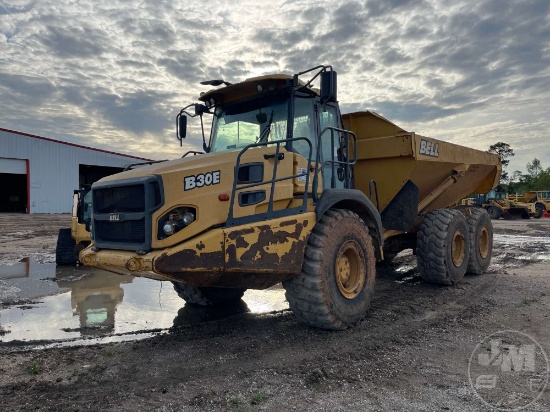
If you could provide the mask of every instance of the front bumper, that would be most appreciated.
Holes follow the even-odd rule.
[[[229,228],[216,228],[171,248],[140,254],[134,252],[118,250],[101,250],[96,252],[90,247],[81,252],[80,259],[84,265],[93,266],[115,273],[146,277],[157,280],[181,282],[197,286],[264,289],[300,273],[307,240],[316,220],[314,211],[296,216],[286,217]]]

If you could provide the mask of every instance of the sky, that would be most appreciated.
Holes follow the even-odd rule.
[[[338,73],[338,97],[343,113],[371,109],[409,131],[482,150],[497,142],[507,142],[515,152],[507,171],[526,171],[526,164],[537,157],[544,168],[550,167],[550,109],[550,0],[366,0],[306,0],[154,1],[0,0],[0,127],[118,152],[156,159],[175,158],[202,145],[197,121],[190,120],[189,134],[182,149],[175,137],[175,117],[182,107],[197,101],[199,94],[210,89],[199,81],[219,78],[233,82],[268,73],[295,73],[322,64],[331,65]]]

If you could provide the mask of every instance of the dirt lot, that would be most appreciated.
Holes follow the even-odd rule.
[[[508,410],[529,404],[525,410],[547,412],[550,408],[548,388],[541,391],[548,373],[542,353],[550,354],[550,274],[548,268],[550,256],[550,219],[495,222],[495,241],[493,262],[485,276],[470,277],[457,287],[442,287],[426,284],[419,279],[414,255],[403,251],[391,265],[379,265],[375,298],[368,316],[357,328],[342,332],[321,331],[299,324],[288,309],[261,315],[243,314],[178,328],[148,339],[110,344],[37,350],[11,342],[0,342],[0,411],[52,410],[163,411],[202,410],[252,411],[256,410],[343,411],[368,410],[395,411],[461,411],[494,410],[492,405]],[[533,402],[520,378],[515,385],[486,396],[483,387],[476,392],[469,380],[469,358],[476,360],[478,344],[495,332],[504,330],[523,332],[509,343],[525,349],[533,348],[540,385],[530,391],[541,396]],[[0,266],[12,263],[29,256],[40,262],[52,262],[57,230],[69,224],[68,215],[0,215]],[[522,373],[492,371],[501,379],[528,377],[527,365]],[[2,302],[0,309],[0,336],[2,315],[9,302]],[[501,358],[490,358],[494,365],[507,363]],[[529,338],[534,338],[542,347],[534,346]],[[0,290],[10,282],[0,280]]]

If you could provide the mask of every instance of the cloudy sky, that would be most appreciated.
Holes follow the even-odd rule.
[[[331,64],[339,74],[339,99],[343,112],[373,109],[409,131],[484,150],[497,141],[509,143],[516,153],[507,170],[525,170],[526,163],[537,157],[545,168],[550,167],[550,0],[395,0],[339,1],[303,0],[157,1],[0,0],[0,127],[91,146],[158,159],[179,157],[185,149],[198,149],[200,138],[195,128],[182,150],[175,138],[175,117],[180,108],[194,101],[205,88],[199,81],[218,77],[233,82],[268,73],[293,73],[321,64]]]

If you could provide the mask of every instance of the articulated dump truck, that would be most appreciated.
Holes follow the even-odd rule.
[[[209,140],[202,131],[204,153],[142,167],[107,177],[93,184],[92,245],[79,254],[81,263],[114,272],[172,282],[179,296],[190,304],[213,305],[239,300],[247,289],[265,289],[282,281],[290,307],[300,321],[316,327],[339,330],[354,326],[365,316],[373,295],[377,261],[390,260],[400,251],[412,248],[416,255],[420,273],[427,282],[451,285],[461,281],[466,273],[483,274],[491,261],[493,233],[489,216],[482,208],[450,208],[469,193],[486,193],[498,184],[501,171],[500,157],[408,132],[375,113],[366,111],[341,115],[337,102],[336,72],[329,66],[320,66],[295,75],[275,75],[253,78],[233,85],[222,80],[202,82],[214,88],[180,111],[176,121],[178,140],[185,138],[188,118],[213,116]]]

